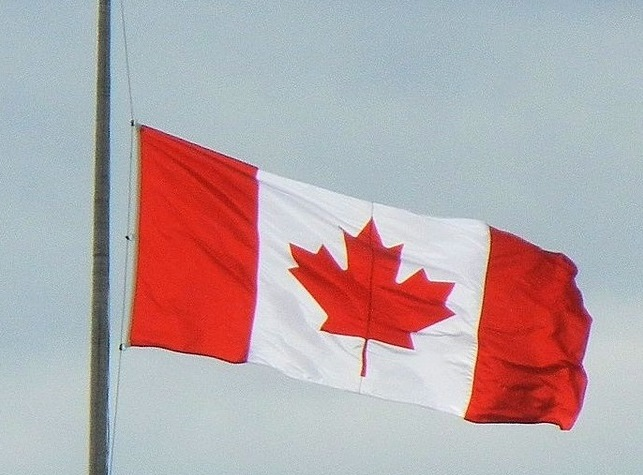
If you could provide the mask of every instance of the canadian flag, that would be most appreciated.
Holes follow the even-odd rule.
[[[291,377],[382,398],[417,404],[452,413],[474,422],[552,423],[570,430],[580,410],[587,382],[582,363],[591,321],[574,282],[576,267],[566,256],[541,249],[517,237],[474,220],[432,218],[350,197],[268,173],[253,166],[145,126],[139,126],[140,173],[138,249],[129,345],[157,347],[218,358],[233,363],[253,362],[271,366]]]

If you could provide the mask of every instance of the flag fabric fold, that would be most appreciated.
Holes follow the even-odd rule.
[[[582,406],[586,377],[582,364],[591,321],[574,282],[576,267],[564,255],[545,251],[519,238],[475,220],[433,218],[358,199],[268,173],[253,166],[146,126],[139,126],[140,181],[137,261],[129,344],[213,357],[233,363],[253,362],[270,366],[292,377],[391,400],[412,403],[451,413],[473,422],[551,423],[570,430]]]

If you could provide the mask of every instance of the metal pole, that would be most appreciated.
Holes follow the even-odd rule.
[[[94,202],[92,289],[90,405],[89,464],[89,475],[108,475],[108,439],[109,351],[109,242],[110,144],[110,0],[98,0],[97,72],[95,146]]]

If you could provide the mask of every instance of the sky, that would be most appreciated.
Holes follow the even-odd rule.
[[[643,381],[643,7],[638,1],[448,2],[416,1],[278,2],[123,0],[133,109],[131,113],[121,9],[113,1],[111,275],[113,474],[428,474],[639,474],[643,463],[643,411],[640,403]],[[579,267],[577,281],[593,321],[585,362],[589,382],[584,407],[572,432],[549,425],[475,425],[448,414],[413,406],[383,401],[288,379],[270,369],[252,365],[236,366],[210,359],[134,347],[118,353],[123,318],[128,312],[126,257],[130,171],[130,117],[141,122],[255,164],[266,171],[365,199],[432,216],[477,218],[570,257]],[[0,1],[0,465],[0,475],[84,474],[87,468],[90,292],[93,176],[96,4],[88,1]]]

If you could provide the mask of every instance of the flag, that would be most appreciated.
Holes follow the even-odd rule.
[[[351,197],[268,173],[245,163],[146,126],[139,126],[140,179],[136,274],[128,344],[213,357],[232,363],[257,363],[274,367],[290,377],[391,400],[416,404],[451,413],[476,423],[553,423],[566,430],[573,426],[582,405],[587,379],[582,364],[591,321],[574,281],[576,267],[562,254],[545,251],[511,234],[470,219],[438,219]]]

